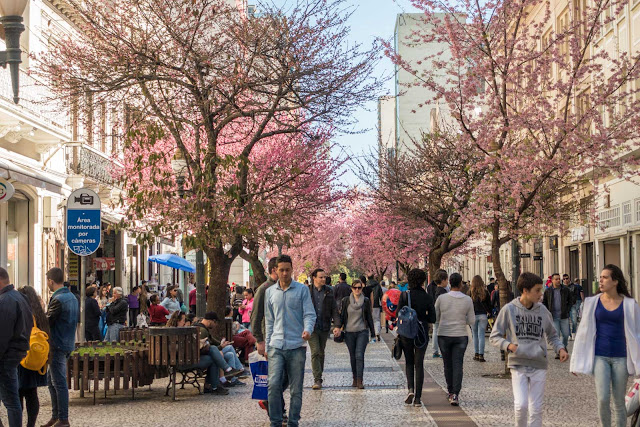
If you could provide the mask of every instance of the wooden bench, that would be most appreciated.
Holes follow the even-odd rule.
[[[167,369],[169,374],[170,382],[166,392],[172,387],[173,391],[172,399],[175,400],[176,388],[176,376],[179,372],[181,367],[190,367],[198,364],[200,358],[198,329],[195,327],[149,327],[148,332],[149,358],[149,364],[154,366],[159,370]],[[200,389],[197,374],[195,377],[197,381],[193,382],[193,375],[189,374],[185,382],[184,374],[180,385],[191,384]],[[193,369],[186,369],[187,372]]]

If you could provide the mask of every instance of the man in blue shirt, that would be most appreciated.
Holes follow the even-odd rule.
[[[50,336],[50,352],[48,376],[48,386],[51,398],[52,410],[52,419],[42,427],[66,427],[70,425],[68,419],[69,395],[67,385],[67,363],[70,353],[75,349],[75,337],[77,322],[79,314],[77,299],[64,285],[64,274],[60,268],[54,267],[46,273],[47,284],[49,291],[53,292],[48,306],[47,313],[51,331]]]
[[[278,282],[266,290],[265,297],[265,325],[267,354],[269,362],[268,385],[268,392],[269,414],[272,427],[282,427],[282,399],[284,374],[288,376],[290,387],[290,399],[289,426],[298,426],[302,404],[303,383],[306,354],[306,343],[313,332],[316,320],[316,315],[309,290],[305,285],[292,280],[292,259],[287,255],[280,255],[277,261]]]

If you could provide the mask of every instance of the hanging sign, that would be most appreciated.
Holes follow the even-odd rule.
[[[15,190],[12,184],[8,181],[6,179],[0,178],[0,202],[4,202],[9,200],[14,195],[15,191]]]
[[[99,196],[91,190],[83,188],[72,192],[67,201],[67,243],[71,251],[78,255],[83,256],[90,255],[96,251],[100,245],[101,241],[101,204]]]

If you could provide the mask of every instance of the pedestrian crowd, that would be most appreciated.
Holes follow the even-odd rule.
[[[630,295],[624,275],[618,266],[606,264],[599,277],[599,293],[586,299],[582,287],[566,275],[552,274],[547,287],[539,276],[526,272],[518,276],[515,287],[518,297],[491,279],[487,286],[479,275],[466,282],[460,274],[438,270],[429,284],[424,269],[411,269],[404,284],[378,282],[373,276],[353,279],[349,285],[343,272],[338,283],[333,286],[327,272],[318,267],[311,273],[309,285],[293,279],[293,262],[288,255],[269,259],[266,281],[255,289],[229,286],[227,310],[222,317],[210,310],[201,318],[195,317],[196,290],[190,290],[186,308],[180,288],[168,284],[164,298],[150,291],[145,281],[125,297],[120,287],[89,285],[86,290],[85,311],[85,339],[116,341],[124,325],[180,327],[189,326],[198,328],[201,356],[197,368],[206,371],[204,394],[227,395],[228,388],[246,385],[241,380],[250,374],[245,369],[254,350],[268,362],[268,398],[257,403],[267,412],[272,427],[299,425],[301,411],[307,344],[311,355],[312,390],[322,390],[328,339],[347,345],[354,389],[364,389],[365,353],[369,345],[380,341],[382,308],[386,314],[385,329],[395,329],[394,357],[405,357],[408,394],[403,403],[419,407],[430,402],[423,402],[424,360],[431,340],[434,358],[442,358],[447,397],[452,406],[459,406],[464,374],[464,358],[471,330],[475,362],[485,362],[485,335],[489,333],[489,343],[499,349],[511,373],[515,426],[542,426],[544,391],[548,368],[547,345],[551,346],[560,363],[570,359],[569,371],[594,376],[599,418],[602,426],[626,426],[625,398],[628,376],[640,374],[640,307]],[[77,294],[65,285],[62,269],[54,268],[46,272],[47,285],[52,295],[46,307],[32,287],[13,288],[6,270],[0,268],[0,389],[0,399],[7,409],[10,427],[22,426],[23,406],[27,415],[27,426],[35,427],[39,409],[37,387],[48,386],[53,412],[45,427],[69,427],[69,396],[66,378],[67,360],[74,349],[80,310]],[[229,341],[215,334],[221,321],[231,322],[233,339]],[[288,388],[290,393],[288,416],[283,391]],[[567,349],[570,338],[574,340],[571,358]]]

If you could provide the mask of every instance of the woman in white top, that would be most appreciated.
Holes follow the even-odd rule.
[[[570,371],[575,374],[580,373],[594,375],[598,402],[598,409],[601,425],[622,427],[626,425],[625,397],[628,375],[640,375],[640,308],[634,299],[630,296],[625,278],[619,267],[609,264],[602,270],[599,281],[599,294],[585,299],[582,319],[579,325],[571,357]],[[612,394],[615,417],[613,421],[610,404]]]
[[[472,326],[475,322],[475,315],[473,303],[470,297],[461,292],[462,276],[458,273],[453,273],[449,278],[449,283],[452,291],[439,296],[435,303],[436,320],[438,324],[437,337],[444,364],[444,371],[448,389],[450,403],[456,407],[459,403],[459,395],[462,383],[464,354],[468,344],[468,326]]]

